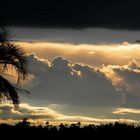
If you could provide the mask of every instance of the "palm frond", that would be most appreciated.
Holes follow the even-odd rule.
[[[9,33],[5,28],[1,27],[0,30],[0,43],[4,43],[8,41],[9,41],[10,34]]]
[[[18,95],[18,91],[19,89],[7,80],[1,76],[0,77],[0,96],[3,100],[5,98],[12,102],[14,104],[15,108],[17,108],[19,103],[20,103],[20,100]]]
[[[6,68],[10,65],[14,67],[17,72],[18,76],[18,83],[20,79],[23,79],[23,81],[26,77],[28,72],[27,67],[28,64],[27,59],[24,52],[23,53],[22,49],[15,45],[11,43],[2,43],[0,46],[0,64],[2,64],[4,69],[8,69]]]
[[[6,70],[9,70],[12,66],[17,73],[17,82],[18,84],[21,79],[23,80],[27,77],[28,73],[27,67],[28,63],[27,58],[25,55],[24,51],[20,48],[9,41],[9,36],[10,38],[9,32],[4,28],[0,28],[0,100],[5,98],[12,102],[14,104],[15,108],[18,108],[18,104],[20,103],[18,92],[19,94],[19,91],[23,91],[27,93],[29,93],[29,92],[21,88],[17,87],[17,85],[12,84],[12,83],[3,77],[6,73],[5,74]]]
[[[0,65],[2,65],[1,68],[2,66],[4,70],[8,68],[9,65],[13,66],[17,72],[18,76],[18,83],[20,79],[25,79],[27,75],[27,60],[25,56],[25,54],[23,50],[17,46],[9,42],[9,38],[10,36],[8,31],[4,28],[0,28]]]

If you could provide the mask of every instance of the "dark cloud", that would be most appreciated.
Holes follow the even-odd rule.
[[[69,29],[51,28],[38,28],[20,27],[10,27],[8,28],[12,35],[13,35],[12,40],[25,41],[29,43],[34,42],[34,43],[38,41],[45,42],[45,41],[50,42],[66,43],[75,44],[100,44],[117,43],[121,43],[125,41],[127,41],[133,43],[138,43],[139,38],[140,34],[140,31],[136,30],[135,31],[129,30],[117,30],[113,29],[97,28],[87,28],[79,30],[73,29]]]
[[[140,87],[140,66],[137,62],[133,60],[134,61],[131,61],[128,65],[122,66],[112,67],[112,69],[115,73],[114,77],[118,77],[115,79],[119,79],[115,81],[116,86],[120,89],[125,93],[125,102],[123,106],[125,107],[134,108],[139,108],[140,106],[139,101],[140,103],[140,93],[139,95]],[[113,80],[113,75],[112,78]]]
[[[32,85],[32,89],[31,91],[33,100],[42,100],[42,103],[55,104],[62,104],[70,106],[77,106],[102,107],[114,107],[118,105],[124,107],[135,108],[139,108],[140,97],[139,93],[140,89],[140,66],[135,60],[131,61],[128,65],[118,66],[104,66],[107,71],[102,68],[95,67],[91,66],[74,63],[62,57],[55,57],[50,64],[46,59],[37,58],[36,54],[32,54],[27,57],[31,57],[30,62],[31,74],[33,74],[35,78],[30,81],[30,85]],[[32,67],[38,67],[37,71]]]
[[[13,120],[19,120],[24,117],[28,117],[31,119],[40,119],[44,120],[48,119],[52,120],[61,119],[66,119],[72,118],[72,116],[68,116],[67,115],[73,115],[73,113],[77,115],[82,116],[108,118],[116,118],[116,114],[120,114],[121,118],[138,119],[139,115],[139,109],[137,111],[136,108],[139,108],[140,96],[139,93],[140,70],[140,66],[137,62],[133,60],[127,65],[120,66],[116,65],[103,66],[106,68],[101,68],[85,65],[74,63],[67,59],[62,57],[56,57],[50,62],[46,59],[42,59],[38,57],[34,54],[27,54],[30,64],[30,73],[35,77],[26,83],[31,91],[31,99],[30,104],[32,101],[32,106],[27,104],[21,104],[19,111],[14,111],[12,106],[6,105],[1,105],[0,110],[1,120],[7,120],[13,117]],[[73,119],[77,120],[81,120],[81,117],[73,116]],[[124,99],[122,95],[125,95],[125,102],[119,102]],[[45,106],[43,107],[36,107],[40,100],[39,106]],[[52,110],[56,110],[61,113],[58,113]],[[110,77],[106,75],[106,71],[110,76]],[[62,113],[67,114],[65,117]],[[102,120],[103,119],[99,119],[98,122]]]
[[[22,1],[22,4],[18,3],[14,4],[12,0],[12,2],[5,3],[6,6],[2,6],[1,9],[2,16],[1,16],[3,20],[6,23],[10,25],[31,26],[31,27],[36,26],[43,27],[41,26],[58,27],[72,27],[79,28],[92,26],[93,27],[98,27],[119,28],[132,29],[136,29],[140,28],[140,17],[139,0],[94,0],[92,1],[88,0],[78,1],[74,1],[68,0],[70,1],[59,0],[61,1],[55,0],[48,0],[44,3],[40,1],[31,3]]]
[[[35,55],[31,54],[32,55],[28,55],[30,64],[30,70],[31,74],[33,74],[35,78],[33,79],[31,83],[32,87],[31,92],[32,100],[36,99],[44,101],[49,104],[57,104],[76,105],[95,106],[114,106],[118,105],[120,100],[121,100],[121,92],[117,91],[116,90],[114,86],[113,87],[111,81],[107,79],[105,75],[97,69],[96,68],[85,65],[78,64],[74,64],[68,60],[62,57],[58,57],[54,58],[50,64],[49,66],[45,61],[38,58]],[[36,68],[38,69],[34,69],[34,67]]]

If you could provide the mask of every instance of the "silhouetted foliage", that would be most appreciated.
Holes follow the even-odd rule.
[[[116,139],[123,138],[132,137],[133,139],[139,136],[140,130],[140,126],[135,126],[134,124],[130,124],[122,123],[117,122],[113,124],[114,123],[103,124],[99,125],[95,125],[91,124],[86,126],[81,126],[81,123],[79,122],[76,124],[66,125],[68,124],[62,124],[62,123],[58,126],[49,125],[49,123],[48,121],[46,126],[40,126],[42,125],[36,126],[31,126],[30,123],[27,118],[24,118],[23,120],[15,125],[1,124],[0,127],[1,136],[4,136],[5,138],[4,132],[8,133],[10,135],[6,135],[7,137],[10,136],[11,140],[14,136],[15,137],[14,133],[19,134],[23,139],[26,138],[27,140],[27,136],[33,138],[31,139],[39,137],[41,139],[45,138],[46,139],[65,139],[63,140],[72,139],[98,139],[100,138],[105,139],[112,138],[110,139],[118,138]]]
[[[17,76],[17,84],[22,80],[24,80],[27,76],[28,72],[27,71],[27,63],[28,65],[27,59],[24,52],[23,52],[21,48],[20,48],[14,44],[10,42],[9,37],[10,37],[8,32],[6,29],[2,28],[0,28],[0,99],[4,99],[5,98],[12,102],[15,106],[16,107],[18,107],[19,102],[20,102],[18,94],[19,91],[22,90],[26,92],[28,92],[27,91],[17,87],[17,85],[15,85],[8,80],[4,78],[6,77],[4,76],[13,76],[8,74],[7,75],[7,71],[10,69],[12,69],[16,72]]]
[[[16,124],[16,126],[25,127],[29,127],[30,125],[30,121],[29,123],[28,118],[22,118],[24,119],[20,122]]]

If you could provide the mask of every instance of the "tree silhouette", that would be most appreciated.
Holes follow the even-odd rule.
[[[16,108],[17,108],[20,101],[19,96],[18,94],[21,89],[22,88],[18,88],[17,85],[20,81],[25,79],[26,78],[28,74],[27,70],[27,66],[28,62],[26,57],[25,54],[22,49],[10,42],[9,37],[10,37],[8,31],[5,29],[1,27],[0,30],[0,99],[7,99],[13,103],[15,107]],[[6,78],[7,74],[9,76],[7,73],[8,70],[12,70],[15,71],[16,75],[17,75],[16,78],[17,79],[16,84],[14,84]],[[11,74],[10,75],[11,77]]]
[[[29,127],[30,125],[30,121],[29,123],[28,118],[23,118],[21,122],[17,123],[16,126],[25,127]]]
[[[39,138],[40,139],[44,139],[42,138],[53,140],[65,140],[69,139],[71,140],[75,140],[80,139],[78,140],[89,139],[113,139],[114,137],[118,139],[124,138],[122,139],[127,139],[127,137],[134,139],[137,139],[140,133],[140,126],[138,125],[122,123],[118,122],[105,124],[95,125],[92,124],[80,127],[78,127],[78,123],[71,126],[62,123],[58,126],[49,125],[49,128],[48,126],[44,126],[38,125],[40,126],[35,126],[31,125],[27,118],[24,118],[22,121],[14,125],[4,124],[0,124],[0,126],[1,138],[3,135],[4,139],[7,135],[8,138],[6,139],[12,139],[13,138],[15,140],[16,138],[19,139],[19,137],[15,136],[15,132],[24,139],[27,139],[27,137],[33,139]],[[8,132],[8,136],[7,134]]]

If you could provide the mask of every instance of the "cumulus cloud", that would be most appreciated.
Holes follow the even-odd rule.
[[[139,63],[134,60],[133,60],[129,62],[129,64],[121,66],[117,65],[114,65],[104,66],[102,70],[103,70],[106,75],[112,82],[117,89],[122,91],[124,93],[125,97],[124,96],[125,100],[124,105],[126,107],[130,107],[130,108],[134,107],[139,108],[140,106],[139,104],[140,100],[140,93],[139,95],[140,87],[140,67]]]
[[[36,54],[28,54],[28,58],[30,63],[30,72],[34,78],[30,80],[30,83],[28,84],[28,88],[31,89],[31,96],[33,100],[40,100],[46,104],[54,104],[78,106],[99,107],[115,107],[119,106],[133,108],[139,108],[140,97],[139,93],[140,89],[140,66],[138,62],[134,60],[130,61],[127,65],[112,65],[104,66],[100,68],[96,66],[96,67],[91,66],[78,63],[74,63],[67,59],[63,57],[55,57],[51,62],[46,59],[42,59],[36,56]]]
[[[90,106],[112,106],[117,106],[121,101],[122,96],[120,91],[117,91],[110,80],[106,77],[104,73],[102,72],[97,68],[86,65],[75,63],[73,63],[69,60],[65,58],[61,57],[55,57],[50,63],[48,60],[39,58],[34,54],[29,54],[28,57],[30,64],[30,72],[33,76],[34,74],[34,79],[31,80],[32,87],[31,92],[32,100],[40,100],[44,101],[49,104],[61,104],[81,106],[81,105]]]
[[[29,62],[29,72],[31,76],[24,84],[24,87],[26,87],[30,90],[31,94],[31,100],[32,106],[26,104],[22,104],[19,111],[14,111],[11,106],[0,106],[1,114],[1,119],[5,120],[9,120],[11,118],[18,120],[24,117],[28,117],[32,119],[36,119],[39,118],[43,120],[49,119],[54,121],[58,120],[63,121],[69,120],[70,121],[87,121],[96,123],[100,123],[109,121],[113,122],[116,121],[116,115],[133,114],[139,114],[139,110],[135,108],[139,108],[140,97],[139,92],[140,88],[139,84],[140,78],[140,66],[138,62],[134,60],[125,65],[111,65],[99,67],[95,66],[91,66],[79,63],[74,63],[68,59],[59,56],[54,58],[50,61],[37,57],[35,53],[27,55]],[[129,120],[133,122],[139,117],[129,115]],[[103,112],[99,113],[101,118],[96,118],[97,116],[96,112]],[[90,112],[94,112],[96,109],[95,114],[90,115]],[[53,110],[59,110],[58,113]],[[35,107],[38,105],[43,107]],[[87,112],[84,115],[83,112]],[[73,116],[73,111],[74,113],[75,116]],[[111,118],[113,119],[106,119]]]

